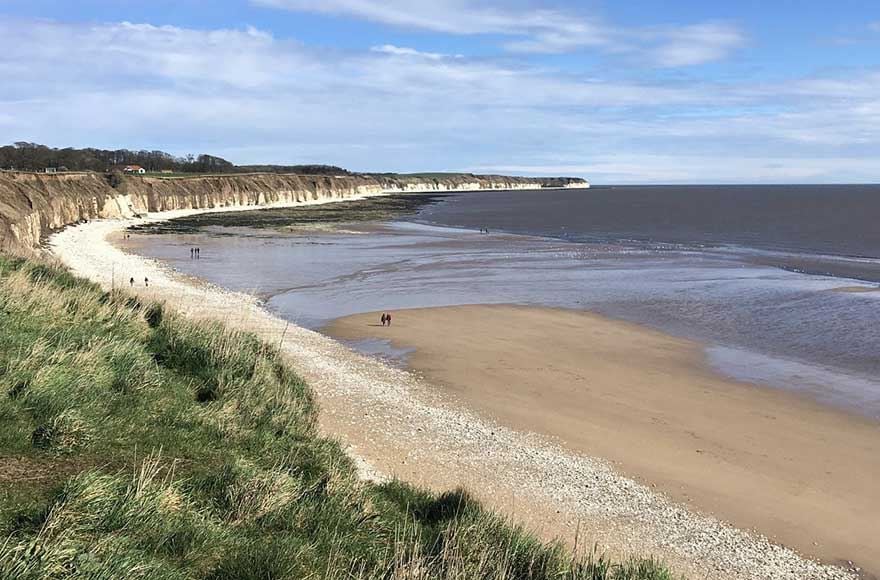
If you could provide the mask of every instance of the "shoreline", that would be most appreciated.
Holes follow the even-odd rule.
[[[831,291],[835,292],[846,293],[853,293],[857,294],[862,293],[869,293],[880,292],[880,287],[876,286],[868,286],[867,284],[863,286],[850,285],[852,286],[843,286],[831,289]]]
[[[405,365],[482,415],[517,431],[533,432],[558,440],[567,450],[610,460],[621,473],[656,489],[677,502],[713,514],[740,527],[757,530],[779,542],[830,561],[851,560],[865,553],[864,565],[880,570],[880,558],[872,554],[870,540],[880,512],[880,500],[872,484],[880,478],[880,423],[846,411],[833,409],[802,395],[726,378],[709,367],[703,344],[586,311],[532,306],[495,304],[396,310],[393,327],[376,327],[377,312],[342,317],[323,328],[331,336],[347,341],[378,340],[405,354]],[[834,529],[826,525],[834,517]]]
[[[625,555],[633,553],[656,554],[680,572],[695,578],[709,575],[714,578],[855,578],[855,574],[842,568],[820,565],[755,534],[749,534],[673,503],[645,486],[617,474],[608,462],[568,452],[550,439],[502,427],[456,405],[412,373],[379,364],[316,332],[309,331],[274,316],[262,308],[254,296],[230,292],[203,282],[194,284],[162,264],[122,252],[109,243],[108,236],[142,220],[105,220],[74,226],[52,236],[50,243],[54,254],[76,273],[110,288],[113,272],[138,272],[151,278],[150,288],[135,287],[137,295],[167,302],[170,306],[193,318],[217,320],[280,344],[285,355],[314,390],[321,406],[322,431],[346,442],[352,454],[385,477],[398,477],[436,489],[465,485],[488,505],[546,535],[573,538],[578,529],[590,529],[588,541],[597,541],[600,551]],[[177,215],[149,215],[146,220],[166,220]]]

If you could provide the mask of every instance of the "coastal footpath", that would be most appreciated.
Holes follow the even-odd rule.
[[[393,193],[473,191],[499,189],[535,189],[557,187],[590,187],[586,181],[576,178],[538,178],[461,174],[439,174],[428,176],[386,175],[354,175],[338,176],[260,173],[228,175],[206,175],[170,178],[87,172],[48,174],[16,172],[0,172],[0,248],[8,252],[31,255],[48,235],[67,226],[94,219],[134,218],[149,213],[185,210],[198,210],[255,206],[278,206],[348,199]]]

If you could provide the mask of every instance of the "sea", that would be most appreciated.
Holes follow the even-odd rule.
[[[758,385],[789,390],[874,420],[880,420],[880,186],[868,185],[756,186],[627,186],[581,189],[400,195],[309,207],[206,214],[135,229],[126,249],[167,263],[182,272],[233,290],[254,293],[273,313],[316,330],[338,317],[362,312],[460,304],[514,303],[588,310],[704,343],[706,362],[721,374]],[[201,247],[200,260],[190,259],[189,247]],[[362,348],[371,355],[383,350],[372,343]]]

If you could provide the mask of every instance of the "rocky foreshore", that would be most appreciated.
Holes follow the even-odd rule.
[[[69,225],[100,218],[132,218],[146,213],[179,210],[288,205],[297,203],[346,199],[365,196],[407,192],[470,191],[497,189],[534,189],[550,187],[589,187],[588,182],[575,178],[535,178],[461,174],[429,176],[384,175],[347,175],[337,176],[263,173],[195,176],[191,177],[161,177],[84,172],[51,174],[15,172],[0,172],[0,250],[32,255],[48,234]]]

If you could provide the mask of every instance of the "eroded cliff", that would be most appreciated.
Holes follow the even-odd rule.
[[[337,177],[284,174],[243,174],[169,178],[79,173],[45,174],[2,172],[0,176],[0,249],[11,253],[34,254],[47,234],[69,225],[96,218],[135,217],[141,213],[185,209],[291,204],[308,201],[338,199],[394,192],[447,191],[472,191],[494,189],[530,189],[544,187],[588,187],[583,180],[564,178],[549,179],[495,176],[453,175],[435,177],[354,175]]]

